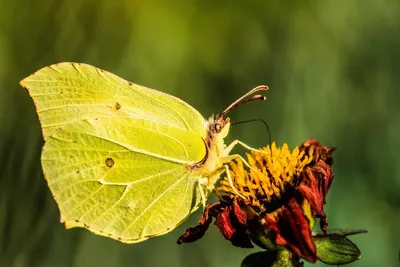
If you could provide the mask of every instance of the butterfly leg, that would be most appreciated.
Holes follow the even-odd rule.
[[[237,154],[233,154],[233,155],[226,156],[221,158],[221,159],[224,163],[228,163],[233,160],[238,158],[242,161],[244,165],[256,172],[260,172],[260,171],[250,166],[250,165],[241,155]]]
[[[245,197],[237,191],[235,185],[234,187],[233,181],[231,177],[229,167],[226,165],[224,165],[226,174],[230,185],[235,193],[237,195],[243,198],[244,200],[245,198]]]
[[[224,150],[225,155],[229,155],[232,150],[236,145],[240,145],[245,148],[252,151],[258,151],[258,152],[261,150],[253,148],[247,145],[241,141],[239,140],[235,140],[229,144]]]
[[[201,197],[202,201],[203,209],[203,211],[206,206],[206,202],[207,200],[205,195],[203,186],[207,186],[208,184],[208,178],[200,178],[197,184],[198,184]]]

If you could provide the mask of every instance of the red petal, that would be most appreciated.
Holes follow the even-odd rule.
[[[326,220],[326,216],[323,210],[324,206],[326,203],[326,196],[333,179],[333,174],[329,165],[324,162],[325,161],[320,160],[312,167],[308,167],[303,171],[302,176],[301,182],[297,189],[309,202],[314,214],[321,218],[321,226],[322,230],[326,232],[327,223]]]
[[[236,230],[232,224],[230,217],[230,215],[231,207],[229,207],[227,208],[219,214],[217,215],[215,224],[225,238],[229,240],[231,239]]]
[[[216,212],[220,209],[223,204],[219,203],[221,202],[215,202],[217,203],[213,203],[206,206],[201,217],[198,225],[194,227],[190,228],[188,228],[184,234],[180,236],[178,240],[177,241],[178,244],[194,242],[203,237],[207,230],[212,220],[212,214]]]
[[[316,262],[317,260],[315,244],[312,239],[310,227],[308,219],[306,218],[300,205],[293,199],[291,199],[286,206],[282,207],[282,209],[279,213],[277,218],[268,215],[264,218],[269,229],[273,230],[276,235],[275,241],[277,245],[284,246],[297,256],[302,258],[311,262]]]
[[[329,165],[328,165],[324,162],[320,161],[316,163],[313,168],[315,171],[319,173],[320,177],[322,180],[321,186],[324,204],[326,204],[326,196],[333,180],[334,176],[332,171]]]
[[[330,165],[332,164],[332,153],[335,149],[336,148],[331,148],[324,146],[316,139],[310,139],[306,141],[299,147],[300,151],[304,151],[306,155],[312,157],[313,159],[311,163],[312,164],[319,161],[320,160],[324,161]]]
[[[245,225],[241,224],[245,215],[235,200],[232,207],[228,207],[223,211],[217,215],[216,220],[216,225],[222,234],[226,239],[231,241],[232,245],[239,247],[246,248],[254,248],[247,234]],[[236,213],[239,213],[241,222],[240,222],[238,217],[237,217]],[[237,206],[235,209],[235,204]]]
[[[235,217],[240,225],[242,226],[246,226],[247,224],[247,216],[246,212],[242,210],[237,200],[238,199],[234,199],[233,206],[233,210]]]

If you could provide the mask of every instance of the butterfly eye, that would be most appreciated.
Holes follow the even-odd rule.
[[[219,133],[221,131],[222,127],[223,126],[219,123],[216,123],[214,127],[215,132]]]

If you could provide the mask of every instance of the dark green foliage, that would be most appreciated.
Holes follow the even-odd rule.
[[[336,234],[330,234],[332,235],[316,237],[315,236],[314,241],[317,247],[317,253],[319,260],[327,264],[332,265],[341,265],[345,264],[350,263],[357,260],[361,258],[361,253],[357,246],[347,238],[343,236]]]
[[[253,253],[247,256],[242,262],[241,267],[260,267],[264,266],[267,267],[272,265],[277,259],[277,257],[278,251],[261,251],[263,252],[259,252]]]

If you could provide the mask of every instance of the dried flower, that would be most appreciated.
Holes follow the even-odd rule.
[[[333,178],[333,174],[330,166],[333,162],[331,156],[334,149],[323,146],[316,139],[311,139],[291,151],[286,144],[279,148],[273,143],[257,151],[251,151],[247,156],[248,164],[244,164],[240,159],[230,164],[230,175],[221,180],[215,190],[221,201],[208,205],[205,209],[199,223],[196,227],[190,228],[179,238],[178,243],[193,242],[203,236],[214,217],[216,218],[215,224],[226,239],[230,240],[233,245],[246,248],[253,247],[253,243],[267,249],[278,249],[284,247],[295,256],[313,262],[318,260],[315,244],[313,240],[311,231],[314,226],[315,218],[320,218],[321,229],[326,233],[327,227],[327,220],[323,209],[326,202],[326,197]]]

